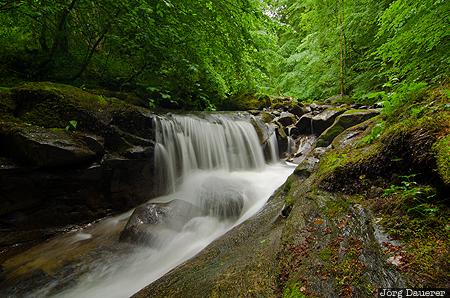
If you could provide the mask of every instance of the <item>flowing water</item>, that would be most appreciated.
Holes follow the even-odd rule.
[[[31,249],[22,256],[19,261],[7,263],[5,268],[15,268],[19,273],[22,268],[33,269],[33,266],[45,272],[45,279],[38,277],[35,285],[31,281],[32,292],[27,289],[25,297],[128,297],[165,274],[173,268],[194,256],[215,239],[257,213],[264,205],[273,192],[284,182],[294,169],[293,165],[271,162],[266,164],[262,148],[255,130],[250,122],[219,115],[210,115],[205,119],[193,116],[167,116],[156,119],[157,128],[155,158],[156,167],[161,184],[167,194],[151,201],[154,202],[168,202],[176,199],[186,201],[197,206],[201,206],[201,200],[205,195],[216,200],[227,200],[227,193],[238,193],[243,200],[243,205],[237,218],[225,218],[211,214],[194,217],[185,223],[180,230],[162,229],[155,231],[157,241],[150,246],[140,246],[118,241],[119,235],[132,211],[92,224],[81,230],[74,231]],[[276,138],[272,138],[268,144],[271,160],[278,154],[275,147]],[[5,296],[14,296],[15,292],[8,292]],[[21,288],[16,286],[13,291]]]

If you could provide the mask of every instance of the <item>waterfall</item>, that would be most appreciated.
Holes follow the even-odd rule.
[[[174,192],[177,185],[189,174],[196,169],[207,170],[215,170],[222,169],[228,171],[255,169],[262,169],[265,164],[263,152],[256,131],[252,124],[244,120],[235,120],[225,115],[213,114],[206,119],[193,115],[174,115],[160,116],[155,119],[156,134],[155,161],[156,176],[160,179],[159,184],[166,193]],[[270,147],[277,147],[276,138],[270,140]],[[271,152],[276,152],[276,149],[271,149]],[[272,153],[272,161],[275,159]]]
[[[156,175],[167,194],[153,199],[135,210],[160,210],[152,213],[138,213],[133,222],[139,223],[139,239],[148,239],[148,244],[119,241],[132,213],[131,211],[115,217],[107,218],[72,232],[57,237],[34,248],[30,253],[20,256],[18,270],[35,266],[36,255],[43,255],[42,268],[54,268],[56,258],[58,263],[51,275],[46,275],[38,282],[30,282],[28,272],[19,283],[8,288],[6,297],[105,297],[118,298],[129,297],[195,255],[220,236],[258,213],[276,189],[282,185],[295,168],[292,164],[278,162],[277,141],[274,131],[264,125],[256,127],[252,125],[250,118],[213,114],[188,115],[174,115],[160,116],[155,119],[155,163]],[[266,159],[271,162],[266,165],[263,153],[263,145],[270,151]],[[177,208],[166,209],[170,206],[176,206],[177,202],[182,205],[180,213]],[[157,221],[139,215],[160,216]]]
[[[273,163],[277,163],[275,162],[279,161],[279,154],[278,143],[274,127],[272,127],[272,129],[270,132],[270,136],[267,141],[268,146],[270,154],[270,161]]]

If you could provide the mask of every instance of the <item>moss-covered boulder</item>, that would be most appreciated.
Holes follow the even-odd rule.
[[[28,83],[15,88],[11,89],[11,97],[15,104],[14,116],[23,122],[47,128],[65,128],[72,121],[76,121],[76,127],[78,131],[88,132],[99,135],[105,138],[105,147],[114,151],[125,149],[130,146],[127,142],[133,145],[142,145],[139,139],[128,136],[131,134],[140,138],[150,139],[154,133],[153,121],[154,115],[149,111],[143,108],[134,106],[115,98],[110,98],[90,93],[78,88],[71,86],[46,82]]]
[[[135,106],[117,99],[94,94],[72,86],[45,82],[24,84],[10,89],[0,88],[0,215],[5,219],[1,225],[6,228],[0,238],[9,239],[8,234],[13,234],[19,229],[44,229],[95,220],[108,214],[124,211],[134,207],[157,195],[154,176],[154,113],[144,108]],[[44,237],[49,233],[36,233]]]
[[[434,146],[436,157],[437,165],[437,169],[440,176],[443,182],[448,186],[450,186],[450,135],[446,135],[446,136],[437,141]]]
[[[354,126],[371,118],[379,114],[379,110],[348,110],[342,114],[337,117],[333,124],[322,133],[319,137],[317,141],[317,146],[321,147],[325,147],[331,144],[334,139],[346,129],[350,127]]]
[[[219,108],[223,110],[240,111],[256,110],[260,110],[266,107],[270,106],[270,100],[269,96],[265,95],[260,95],[252,93],[243,93],[245,94],[240,94],[232,96],[225,101]]]
[[[306,114],[302,116],[296,124],[297,128],[299,128],[300,133],[305,134],[312,134],[319,135],[329,127],[331,126],[337,117],[345,112],[346,110],[342,108],[328,108],[323,111],[317,114],[311,113]]]
[[[260,114],[261,120],[265,123],[270,123],[275,117],[275,116],[268,112],[265,111]]]
[[[38,126],[22,125],[15,123],[10,123],[0,122],[0,142],[3,153],[12,158],[25,164],[41,167],[71,166],[86,163],[92,161],[101,156],[103,150],[103,146],[95,136],[85,136],[81,134],[75,134],[61,130],[49,130]]]

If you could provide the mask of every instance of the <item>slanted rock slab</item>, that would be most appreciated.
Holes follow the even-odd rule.
[[[356,125],[365,121],[379,114],[379,110],[361,110],[349,110],[344,113],[336,118],[335,122],[319,136],[319,138],[317,142],[317,146],[322,146],[322,147],[330,145],[334,139],[336,137],[346,129]]]

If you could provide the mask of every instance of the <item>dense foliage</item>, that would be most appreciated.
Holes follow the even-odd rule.
[[[376,99],[383,94],[374,91],[390,91],[395,89],[396,85],[424,82],[429,83],[440,83],[448,78],[450,62],[449,48],[450,44],[449,18],[450,2],[443,0],[427,0],[423,1],[407,0],[356,0],[352,1],[338,0],[306,0],[302,1],[278,0],[279,19],[283,26],[280,32],[280,58],[276,91],[302,99],[320,99],[339,94],[352,96],[358,100]]]
[[[194,108],[205,108],[224,99],[226,95],[254,91],[267,79],[264,69],[265,56],[261,55],[271,42],[270,36],[265,33],[264,24],[269,18],[262,13],[264,4],[256,0],[232,1],[186,0],[182,1],[164,0],[151,1],[109,0],[90,1],[86,0],[60,0],[56,1],[38,0],[8,0],[0,5],[0,56],[4,74],[15,74],[22,79],[37,80],[50,80],[106,87],[112,89],[140,89],[151,95],[153,99],[161,99],[176,104],[180,102]]]
[[[449,23],[450,2],[443,0],[301,0],[245,0],[241,1],[179,0],[101,0],[97,1],[83,0],[3,0],[0,4],[0,84],[11,85],[22,80],[50,80],[89,87],[138,92],[140,96],[149,100],[149,104],[198,109],[212,109],[223,106],[228,98],[249,98],[249,94],[261,93],[292,96],[300,100],[325,99],[334,95],[366,102],[389,101],[389,94],[404,85],[409,86],[442,83],[448,79],[450,38]]]

